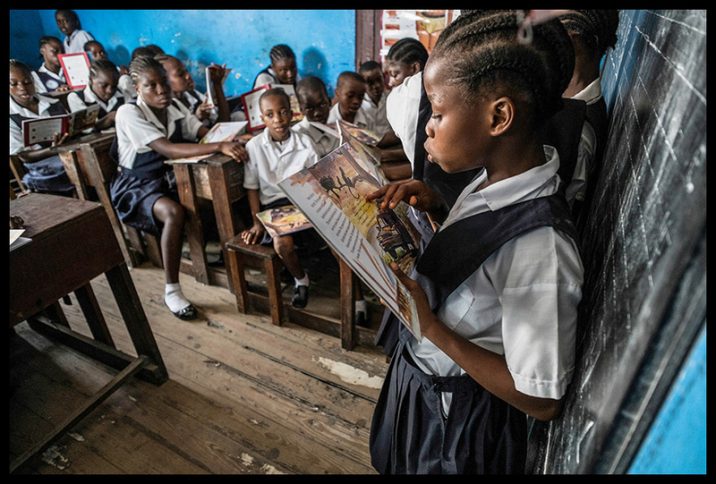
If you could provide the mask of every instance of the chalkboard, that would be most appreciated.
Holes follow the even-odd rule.
[[[588,221],[582,243],[585,277],[578,332],[578,357],[573,378],[561,416],[548,424],[537,423],[531,428],[529,469],[536,473],[624,473],[697,333],[706,322],[706,11],[621,11],[617,47],[607,57],[601,82],[611,119],[603,167],[596,181],[596,193],[588,209]]]

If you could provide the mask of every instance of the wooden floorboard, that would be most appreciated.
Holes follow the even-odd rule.
[[[369,428],[373,410],[387,366],[384,355],[374,347],[359,346],[353,351],[342,350],[339,339],[290,323],[280,327],[272,325],[267,315],[237,313],[233,296],[227,289],[200,284],[184,274],[180,276],[185,295],[200,308],[200,320],[185,323],[173,317],[163,303],[163,271],[145,264],[130,271],[169,373],[169,381],[158,387],[135,378],[131,379],[57,442],[61,457],[68,459],[65,468],[39,456],[18,470],[23,473],[83,474],[102,473],[151,474],[196,474],[207,473],[234,474],[373,474],[368,451]],[[21,454],[71,412],[73,404],[77,405],[109,381],[117,372],[40,335],[23,323],[16,327],[17,336],[11,337],[10,458]],[[134,354],[130,339],[122,324],[106,280],[102,275],[91,283],[118,349]],[[75,297],[71,306],[62,305],[72,328],[89,336]]]

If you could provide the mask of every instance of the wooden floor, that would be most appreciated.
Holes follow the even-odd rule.
[[[41,456],[36,457],[19,469],[19,473],[60,474],[143,473],[204,474],[373,474],[367,445],[371,418],[387,366],[384,355],[375,348],[360,346],[352,351],[341,350],[339,339],[288,322],[282,327],[273,326],[267,316],[238,314],[231,293],[223,288],[204,286],[183,273],[180,280],[185,293],[200,309],[200,320],[185,323],[173,317],[163,305],[163,271],[147,264],[130,270],[171,379],[159,387],[135,378],[123,386]],[[108,382],[117,372],[34,332],[23,321],[10,336],[9,452],[11,461],[33,445],[70,414],[73,408]],[[118,349],[134,353],[103,275],[92,282]],[[89,335],[75,299],[71,306],[62,306],[73,329]]]

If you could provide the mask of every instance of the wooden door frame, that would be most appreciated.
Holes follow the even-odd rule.
[[[380,34],[383,10],[355,10],[356,39],[355,62],[355,66],[356,72],[362,63],[368,60],[380,61]]]

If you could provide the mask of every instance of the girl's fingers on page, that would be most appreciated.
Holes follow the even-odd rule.
[[[373,192],[367,195],[366,194],[366,199],[369,201],[382,197],[385,193],[388,187],[389,186],[382,186]]]

